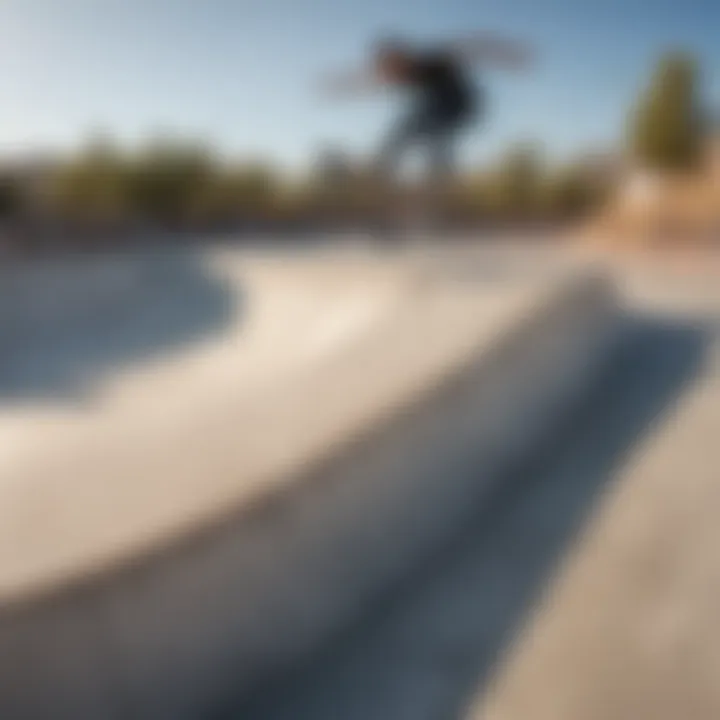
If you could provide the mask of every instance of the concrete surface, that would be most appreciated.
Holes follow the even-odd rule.
[[[6,599],[22,576],[31,584],[33,575],[49,580],[48,551],[57,556],[100,552],[98,531],[108,524],[101,504],[114,513],[132,505],[130,477],[154,462],[168,462],[167,475],[174,493],[160,504],[149,500],[169,489],[152,491],[147,480],[142,480],[142,495],[136,502],[165,515],[177,517],[180,484],[176,474],[200,442],[211,453],[209,435],[217,439],[217,428],[242,426],[240,439],[232,431],[232,443],[258,443],[246,414],[283,400],[285,391],[353,347],[378,326],[392,320],[408,282],[396,273],[346,262],[339,276],[332,264],[289,263],[226,253],[163,257],[121,257],[106,264],[98,260],[55,266],[31,267],[27,284],[20,273],[14,277],[25,297],[12,296],[6,285],[4,309],[12,311],[18,332],[8,342],[11,350],[0,374],[10,397],[0,401],[0,476],[7,514],[4,568],[17,567],[18,577],[7,571],[0,578],[0,590]],[[128,518],[117,545],[139,540],[145,525],[155,525],[158,518]],[[36,569],[27,552],[15,552],[18,542],[46,557]],[[88,491],[88,476],[101,474],[100,497]],[[52,546],[43,548],[36,518],[44,513],[45,540]],[[46,484],[53,490],[43,490],[44,506],[39,506],[35,488]],[[116,496],[107,495],[113,477],[119,478]],[[64,577],[71,571],[66,561],[54,574]],[[61,531],[62,525],[74,527],[72,534]],[[30,536],[20,540],[23,525]],[[64,553],[60,543],[72,544]]]
[[[0,513],[0,664],[0,715],[9,718],[115,717],[158,718],[206,717],[209,702],[251,687],[272,669],[298,658],[349,622],[373,597],[419,562],[486,496],[499,472],[546,436],[604,365],[618,335],[618,316],[609,285],[595,274],[517,275],[469,282],[404,261],[343,259],[320,263],[242,258],[224,253],[207,258],[183,256],[176,265],[143,261],[139,279],[134,259],[102,270],[41,268],[33,282],[6,285],[1,330],[17,353],[4,367],[6,398],[1,430],[14,444],[3,456]],[[188,273],[203,280],[187,308],[198,309],[210,286],[213,312],[194,317],[190,328],[178,319],[169,338],[161,332],[168,320],[181,318]],[[160,310],[137,328],[136,316],[149,308]],[[70,312],[62,302],[65,292],[76,299]],[[27,369],[22,358],[47,358]],[[130,287],[134,301],[117,305]]]
[[[351,720],[369,718],[376,720],[607,720],[712,720],[720,716],[720,621],[720,542],[717,518],[720,505],[720,383],[718,266],[674,264],[645,258],[628,262],[615,258],[612,265],[634,317],[631,343],[558,443],[522,470],[434,560],[317,659],[270,685],[251,700],[235,704],[217,717],[251,720]],[[452,264],[464,264],[463,252],[451,252]]]
[[[471,717],[495,719],[523,717],[529,712],[539,720],[638,718],[706,720],[720,716],[720,625],[716,611],[720,604],[720,536],[717,513],[720,496],[720,457],[717,440],[720,429],[720,294],[711,277],[703,273],[677,273],[667,268],[653,279],[652,266],[625,275],[627,289],[637,306],[649,316],[681,330],[656,363],[687,363],[692,370],[682,393],[645,441],[636,444],[584,531],[516,643],[509,649],[487,697],[478,699]]]

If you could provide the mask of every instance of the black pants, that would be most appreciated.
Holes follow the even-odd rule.
[[[405,153],[414,147],[420,146],[426,150],[429,163],[429,173],[431,180],[441,181],[451,174],[454,166],[454,146],[459,134],[469,123],[473,115],[464,109],[444,108],[427,108],[412,111],[392,128],[381,148],[379,159],[380,168],[387,175],[394,174]]]

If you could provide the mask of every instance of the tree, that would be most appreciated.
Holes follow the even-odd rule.
[[[544,185],[543,198],[543,207],[552,218],[569,219],[580,217],[598,208],[601,203],[606,199],[608,192],[608,183],[589,169],[581,164],[571,164],[560,168],[548,176]]]
[[[57,168],[50,183],[51,206],[62,216],[70,220],[93,224],[112,224],[126,215],[128,199],[124,179],[125,168],[123,158],[110,141],[102,136],[96,136],[89,141],[77,156]]]
[[[702,130],[700,103],[698,96],[698,73],[696,64],[692,57],[682,53],[671,53],[660,59],[649,87],[642,93],[630,122],[630,142],[633,155],[642,166],[651,170],[670,171],[684,170],[692,167],[698,159]]]
[[[12,220],[16,219],[23,209],[24,199],[21,185],[19,181],[12,173],[2,172],[0,175],[0,221]]]
[[[126,174],[127,189],[132,210],[141,217],[164,226],[175,227],[180,226],[195,214],[195,210],[208,185],[213,182],[217,170],[211,153],[201,144],[160,138],[149,142],[129,161]]]
[[[255,162],[254,164],[232,164],[214,167],[197,187],[188,209],[191,217],[207,222],[231,223],[248,219],[252,220],[265,219],[270,211],[275,209],[278,191],[276,178],[271,169]]]
[[[533,145],[519,145],[508,152],[491,175],[486,184],[487,201],[490,207],[504,214],[526,216],[536,210],[542,189],[543,169],[542,160],[538,151]]]

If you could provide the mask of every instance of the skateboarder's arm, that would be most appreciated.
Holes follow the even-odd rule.
[[[488,34],[478,34],[456,40],[446,45],[446,49],[463,61],[473,63],[492,64],[505,69],[524,69],[530,65],[533,58],[533,54],[529,47],[519,42]]]
[[[381,75],[371,69],[352,73],[339,74],[325,79],[322,85],[324,94],[334,97],[349,97],[371,93],[382,89],[390,83]]]

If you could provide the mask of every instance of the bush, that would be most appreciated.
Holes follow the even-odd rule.
[[[510,150],[485,181],[483,193],[484,200],[490,210],[497,212],[504,216],[528,217],[534,215],[539,210],[544,170],[540,154],[536,148],[530,145],[521,145]]]
[[[598,209],[601,204],[605,201],[609,193],[608,183],[604,181],[582,166],[570,165],[550,174],[545,183],[543,195],[543,208],[548,216],[564,219],[575,219],[586,215]]]

